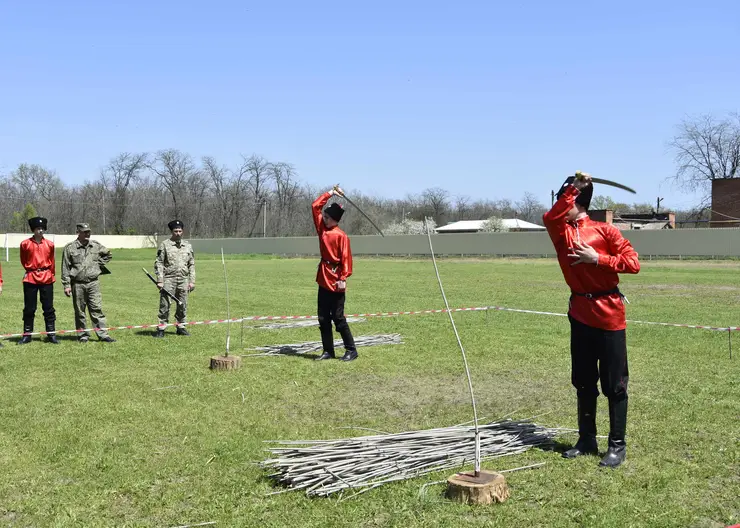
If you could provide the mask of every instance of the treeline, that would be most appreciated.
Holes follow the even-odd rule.
[[[99,234],[144,234],[164,233],[169,220],[179,217],[186,225],[186,237],[306,236],[314,233],[309,205],[321,191],[327,190],[300,181],[296,168],[291,163],[268,160],[258,155],[244,156],[237,166],[225,166],[210,156],[198,160],[174,148],[152,153],[123,153],[110,160],[101,170],[97,179],[78,185],[69,185],[51,168],[25,163],[0,178],[0,232],[28,232],[26,218],[38,214],[49,218],[49,231],[55,233],[74,232],[76,222],[85,221]],[[540,223],[542,215],[550,205],[540,202],[533,193],[526,192],[520,200],[473,198],[436,187],[395,199],[368,196],[357,190],[345,188],[349,196],[382,228],[408,220],[420,220],[430,216],[438,226],[452,221],[518,217],[529,222]],[[375,230],[360,214],[347,214],[342,227],[350,234],[372,234]],[[595,197],[595,201],[617,206],[619,212],[651,212],[651,204],[616,204],[608,197]],[[703,219],[704,212],[698,210],[679,213],[679,220],[692,218]]]

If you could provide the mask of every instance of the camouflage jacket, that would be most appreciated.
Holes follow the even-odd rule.
[[[82,245],[78,240],[74,240],[66,245],[63,251],[62,262],[62,283],[65,288],[70,287],[71,282],[90,282],[97,279],[101,273],[101,267],[108,263],[112,258],[111,251],[97,241],[92,240],[86,245]]]
[[[181,240],[179,244],[168,238],[160,244],[154,265],[155,273],[158,282],[162,282],[166,278],[187,278],[189,283],[195,283],[196,275],[193,249],[189,242]]]

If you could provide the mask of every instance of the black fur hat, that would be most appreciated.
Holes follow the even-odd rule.
[[[575,202],[583,207],[588,210],[589,208],[593,193],[593,185],[591,184],[586,187],[580,190],[580,194],[576,198]],[[562,185],[556,196],[556,199],[559,199],[566,189],[568,185],[572,184],[575,180],[575,176],[569,176]]]
[[[327,207],[324,211],[327,215],[336,221],[339,222],[343,215],[345,211],[336,201],[330,205],[332,206]]]

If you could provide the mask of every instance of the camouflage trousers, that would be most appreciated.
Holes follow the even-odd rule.
[[[86,328],[86,308],[89,312],[90,318],[95,328],[107,328],[107,324],[105,316],[102,310],[102,296],[100,288],[100,284],[97,279],[87,283],[72,283],[71,286],[73,303],[75,314],[75,325],[78,330]],[[99,338],[102,339],[108,336],[107,330],[99,330],[95,332]],[[78,332],[79,337],[85,336],[89,338],[90,334],[88,331]]]
[[[160,293],[160,304],[158,317],[159,323],[163,325],[169,322],[170,305],[174,302],[176,306],[175,319],[177,323],[182,323],[186,322],[188,298],[188,278],[165,278],[163,282],[163,288],[167,290],[182,301],[182,305],[177,305],[169,296],[164,293]]]

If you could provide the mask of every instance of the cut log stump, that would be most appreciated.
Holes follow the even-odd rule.
[[[504,502],[510,495],[510,491],[502,474],[481,470],[477,477],[473,471],[468,472],[458,473],[448,478],[448,485],[446,493],[447,498],[465,504],[488,504]]]
[[[241,364],[241,356],[215,356],[210,358],[210,368],[214,370],[235,370],[240,368]]]

